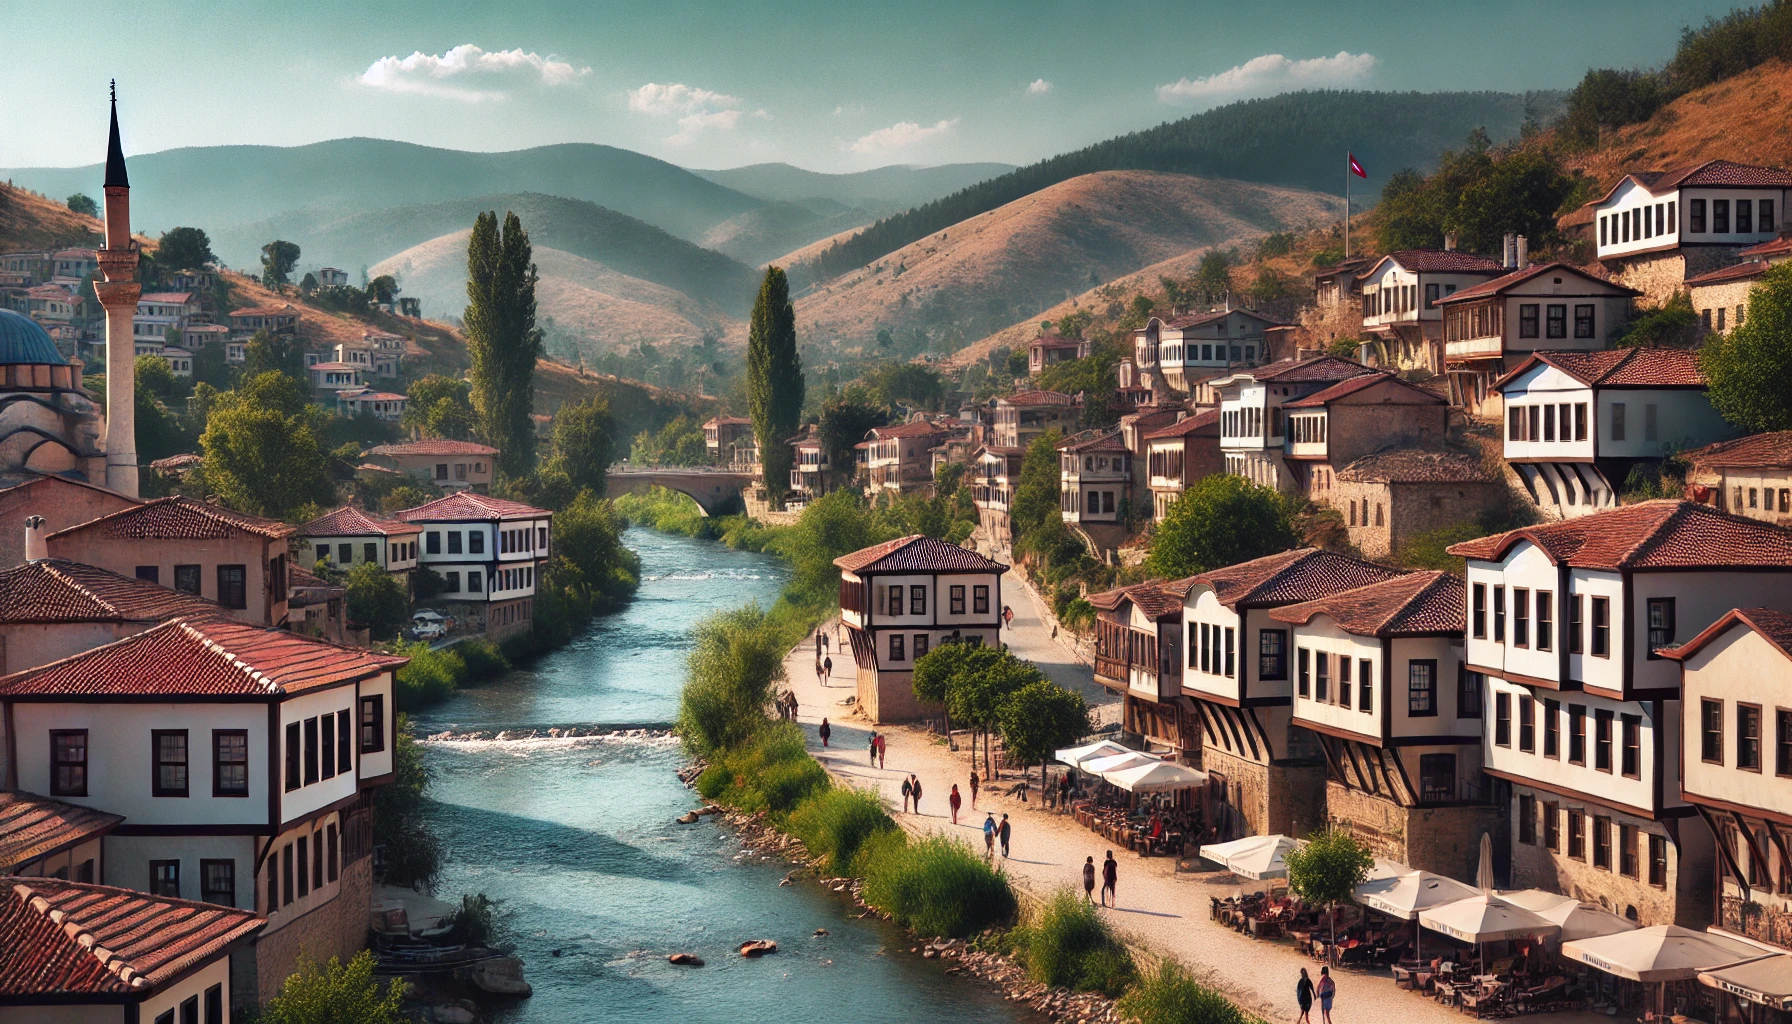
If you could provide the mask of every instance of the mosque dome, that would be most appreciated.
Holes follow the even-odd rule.
[[[11,310],[0,309],[0,365],[29,364],[68,365],[67,361],[44,328],[33,319]]]

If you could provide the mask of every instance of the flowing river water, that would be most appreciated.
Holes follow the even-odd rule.
[[[439,895],[482,892],[501,902],[501,926],[522,957],[535,995],[498,1011],[501,1023],[648,1022],[655,1024],[843,1024],[950,1019],[956,1024],[1017,1024],[1038,1019],[991,991],[909,954],[905,935],[884,923],[853,918],[846,903],[810,882],[779,886],[788,867],[744,857],[732,834],[709,819],[695,826],[673,823],[695,800],[674,776],[682,755],[671,740],[587,737],[430,742],[424,750],[433,772],[431,819],[447,850]],[[420,733],[665,723],[675,716],[691,625],[708,613],[756,600],[769,607],[787,577],[783,564],[770,557],[636,528],[626,538],[642,558],[642,586],[629,609],[595,622],[582,637],[536,664],[412,717]],[[741,959],[734,949],[750,938],[775,938],[781,952],[758,960]],[[709,963],[700,969],[671,966],[664,957],[676,951],[695,952]]]

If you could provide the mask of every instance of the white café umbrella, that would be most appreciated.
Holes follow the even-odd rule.
[[[1484,893],[1420,912],[1418,920],[1422,926],[1463,941],[1477,944],[1516,938],[1554,936],[1561,930],[1558,926],[1532,911],[1511,903],[1496,895]]]
[[[1639,925],[1597,905],[1566,896],[1535,889],[1500,893],[1501,898],[1532,911],[1559,926],[1558,940],[1564,942],[1615,934],[1636,930]]]
[[[1191,788],[1205,782],[1208,777],[1206,773],[1184,766],[1164,761],[1114,770],[1103,773],[1103,777],[1110,783],[1122,789],[1137,793],[1160,792]]]
[[[1084,772],[1105,777],[1106,773],[1132,767],[1162,763],[1159,759],[1134,751],[1086,760],[1079,766]]]
[[[1784,1011],[1792,1011],[1792,954],[1774,954],[1756,960],[1698,973],[1698,980],[1704,985],[1724,991],[1764,1006]]]
[[[1054,754],[1056,760],[1073,767],[1080,767],[1082,762],[1087,760],[1131,752],[1129,748],[1111,740],[1101,740],[1096,742],[1079,746],[1059,749]]]
[[[1441,905],[1474,897],[1478,893],[1475,888],[1451,878],[1425,871],[1409,869],[1401,874],[1377,877],[1373,875],[1354,888],[1353,893],[1358,902],[1370,908],[1399,919],[1412,920],[1419,918],[1422,912]],[[1414,955],[1422,960],[1422,929],[1415,929]]]
[[[1765,950],[1739,940],[1671,925],[1659,925],[1627,932],[1568,942],[1563,945],[1561,953],[1567,959],[1587,964],[1614,976],[1649,983],[1691,980],[1700,973],[1762,957]]]
[[[1287,877],[1287,867],[1284,857],[1287,851],[1298,846],[1300,842],[1284,835],[1277,835],[1251,837],[1226,843],[1203,846],[1198,852],[1201,857],[1221,863],[1233,874],[1256,880]]]

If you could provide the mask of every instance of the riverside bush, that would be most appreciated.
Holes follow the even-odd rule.
[[[792,723],[768,723],[740,746],[713,751],[709,765],[696,781],[699,794],[748,812],[786,813],[794,809],[803,799],[830,786],[829,779],[824,768],[806,753],[803,731]]]
[[[410,659],[408,663],[397,670],[395,679],[397,707],[401,710],[413,710],[441,702],[454,695],[460,685],[468,681],[467,665],[455,648],[433,649],[426,643],[414,642],[397,646],[396,654]]]
[[[454,650],[465,664],[468,682],[477,682],[493,678],[509,670],[512,665],[498,647],[489,640],[480,637],[455,645]]]
[[[868,841],[878,834],[895,828],[895,824],[885,809],[881,798],[873,791],[841,786],[829,788],[806,799],[790,814],[787,823],[788,830],[803,842],[809,853],[823,857],[829,870],[836,874],[844,874],[852,870],[857,856]]]
[[[1261,1024],[1260,1019],[1246,1013],[1219,992],[1196,981],[1178,965],[1166,959],[1155,971],[1148,973],[1118,1001],[1117,1008],[1124,1016],[1140,1024]]]
[[[1007,880],[964,843],[942,835],[910,839],[904,832],[889,830],[873,836],[865,848],[862,895],[867,904],[890,915],[897,923],[922,935],[966,936],[1013,917],[1017,903]]]
[[[1015,931],[1014,942],[1032,980],[1048,986],[1100,992],[1110,997],[1118,997],[1137,976],[1130,955],[1092,905],[1077,897],[1068,887],[1057,890],[1034,920]]]

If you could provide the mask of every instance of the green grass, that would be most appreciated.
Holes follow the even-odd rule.
[[[1261,1024],[1259,1019],[1246,1013],[1219,992],[1196,981],[1178,965],[1166,960],[1154,971],[1149,972],[1118,1001],[1117,1008],[1122,1015],[1140,1024]]]
[[[775,723],[757,731],[747,742],[735,748],[716,751],[695,785],[702,796],[748,812],[789,813],[805,798],[829,787],[829,778],[820,764],[807,754],[802,730],[792,723]]]
[[[866,904],[891,915],[897,923],[923,936],[968,936],[997,923],[1013,919],[1016,901],[1006,877],[993,869],[965,843],[941,835],[915,839],[895,830],[877,834],[867,846],[862,894]]]
[[[1068,888],[1059,888],[1034,919],[1015,931],[1014,942],[1032,980],[1049,986],[1099,992],[1110,997],[1119,997],[1138,976],[1129,954],[1107,923],[1094,908]]]
[[[836,786],[815,794],[802,802],[788,815],[786,829],[802,842],[811,854],[823,857],[827,869],[839,876],[852,871],[859,854],[874,837],[897,827],[875,791]]]

